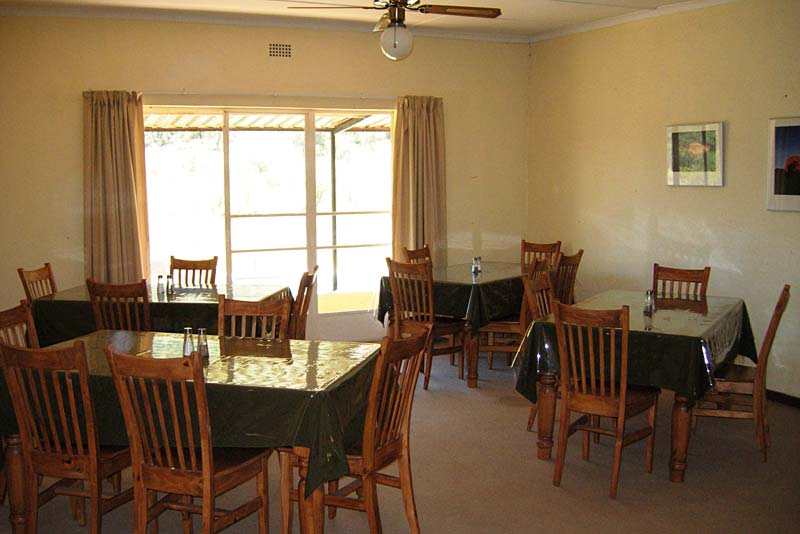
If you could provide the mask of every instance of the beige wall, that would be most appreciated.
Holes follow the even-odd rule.
[[[531,126],[528,239],[561,239],[569,250],[586,249],[578,281],[578,298],[611,287],[644,288],[650,283],[653,263],[687,267],[712,266],[710,294],[742,296],[746,301],[759,345],[783,283],[793,284],[796,294],[785,315],[770,360],[769,388],[798,396],[800,388],[800,213],[766,211],[767,138],[769,118],[800,116],[800,72],[798,68],[797,23],[800,18],[800,3],[796,0],[745,0],[709,8],[538,42],[532,48],[530,95]],[[666,125],[725,121],[725,186],[721,188],[676,188],[666,186]]]
[[[393,64],[381,55],[376,34],[144,21],[33,17],[0,17],[0,176],[4,204],[0,214],[0,308],[11,306],[23,295],[15,272],[17,267],[31,268],[52,261],[60,286],[69,287],[83,280],[82,223],[82,155],[81,92],[93,89],[116,89],[246,94],[294,93],[376,95],[391,96],[415,94],[445,97],[448,186],[448,222],[453,259],[468,259],[474,252],[515,258],[519,239],[526,224],[527,142],[527,107],[528,45],[417,38],[413,55],[405,61]],[[291,60],[267,57],[269,42],[292,43],[294,56]]]

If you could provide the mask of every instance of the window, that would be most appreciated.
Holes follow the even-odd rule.
[[[350,111],[312,111],[299,113],[270,110],[180,109],[151,106],[145,111],[148,205],[150,229],[151,271],[155,274],[167,272],[170,255],[192,259],[219,256],[218,277],[219,282],[283,284],[295,287],[301,272],[318,263],[319,312],[367,309],[379,277],[385,272],[385,257],[391,256],[391,116],[388,112]]]

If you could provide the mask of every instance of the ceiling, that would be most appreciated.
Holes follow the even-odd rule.
[[[422,1],[426,3],[501,8],[502,14],[498,19],[488,19],[415,13],[407,13],[406,24],[416,34],[438,35],[493,40],[530,41],[589,28],[608,25],[636,18],[654,16],[726,2],[731,0],[457,0]],[[299,7],[352,5],[366,7],[373,6],[370,0],[80,0],[0,0],[0,6],[20,12],[33,10],[40,14],[67,15],[89,15],[156,18],[169,17],[173,20],[205,21],[210,22],[303,26],[370,31],[384,11],[368,9],[291,9]]]

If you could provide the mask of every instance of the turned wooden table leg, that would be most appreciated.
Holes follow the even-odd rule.
[[[6,436],[5,466],[7,475],[7,492],[10,512],[9,519],[12,528],[12,532],[22,534],[25,530],[24,472],[23,458],[22,457],[20,436],[17,434]]]
[[[324,530],[324,510],[323,506],[324,492],[324,485],[318,486],[309,497],[305,497],[307,470],[307,463],[303,462],[299,470],[298,498],[300,529],[303,534],[323,534]],[[302,457],[308,458],[308,449],[300,447],[295,447],[296,454]]]
[[[467,333],[467,384],[469,388],[476,388],[478,379],[479,340],[480,336],[478,332],[472,333],[470,328],[468,326]]]
[[[553,447],[553,432],[555,416],[556,402],[556,375],[548,373],[544,373],[540,376],[537,396],[538,418],[538,458],[542,460],[547,460],[551,458],[551,450]]]
[[[671,454],[669,466],[670,470],[670,480],[673,482],[683,482],[685,471],[687,467],[687,455],[690,436],[690,432],[691,410],[688,408],[687,399],[676,394],[674,400],[672,412],[671,431]]]

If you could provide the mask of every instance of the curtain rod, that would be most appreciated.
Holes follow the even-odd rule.
[[[344,98],[366,100],[395,100],[398,96],[376,95],[372,95],[360,93],[317,93],[283,92],[276,91],[268,92],[244,92],[240,91],[230,92],[204,91],[174,90],[170,91],[149,89],[151,90],[140,90],[144,95],[172,95],[201,96],[260,96],[283,97],[336,98]]]

